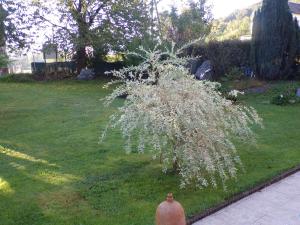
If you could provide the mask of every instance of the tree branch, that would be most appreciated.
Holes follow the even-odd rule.
[[[101,9],[103,9],[108,1],[103,1],[103,3],[97,8],[93,14],[92,13],[89,19],[89,25],[91,26],[93,24],[96,17],[99,13]]]
[[[40,19],[42,19],[44,21],[49,23],[55,27],[57,27],[62,29],[66,31],[72,36],[74,35],[68,28],[57,24],[52,22],[52,21],[41,15],[39,15]]]

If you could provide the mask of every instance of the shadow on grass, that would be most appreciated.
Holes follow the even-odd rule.
[[[41,192],[51,193],[50,190],[60,189],[61,187],[78,180],[74,175],[61,173],[56,170],[60,167],[56,164],[52,164],[46,160],[38,158],[4,146],[0,145],[0,157],[1,161],[0,168],[0,202],[5,203],[6,204],[0,204],[0,224],[11,224],[15,225],[20,224],[42,224],[40,223],[47,224],[53,222],[50,215],[45,214],[46,204],[52,197],[52,200],[59,204],[63,202],[63,200],[57,202],[54,195],[47,196],[47,201]],[[64,195],[65,197],[70,199],[70,196]]]

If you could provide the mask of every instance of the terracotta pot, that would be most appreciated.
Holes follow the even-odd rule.
[[[169,193],[166,200],[159,205],[156,211],[156,225],[186,225],[186,222],[184,210],[180,203],[174,200],[173,197],[172,193]]]

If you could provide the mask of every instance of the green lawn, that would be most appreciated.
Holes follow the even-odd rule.
[[[260,183],[285,170],[300,164],[300,105],[282,107],[268,104],[271,94],[246,96],[243,100],[256,108],[264,119],[265,130],[257,129],[258,137],[258,148],[239,144],[239,149],[246,171],[240,173],[237,181],[230,181],[227,193],[221,187],[216,190],[211,189],[199,190],[192,189],[180,190],[178,177],[173,174],[163,175],[158,161],[151,161],[151,156],[134,153],[127,155],[122,148],[123,141],[117,131],[112,131],[104,144],[98,144],[101,129],[116,106],[122,104],[121,99],[110,108],[104,108],[99,100],[109,92],[102,89],[103,82],[85,82],[65,81],[67,82],[29,83],[0,82],[0,225],[41,225],[45,224],[78,225],[153,225],[156,207],[165,197],[167,192],[173,192],[177,200],[181,201],[189,217],[223,201],[235,193],[240,192]]]

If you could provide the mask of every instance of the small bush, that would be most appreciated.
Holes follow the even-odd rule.
[[[286,95],[280,94],[282,95],[278,95],[272,98],[271,103],[277,105],[285,105],[289,104],[289,97]]]
[[[239,68],[237,67],[233,67],[230,71],[230,72],[225,74],[225,76],[220,80],[225,81],[233,81],[240,80],[247,77],[244,76],[244,75],[243,71]]]
[[[107,85],[122,83],[105,99],[106,104],[111,104],[119,95],[127,94],[125,103],[112,115],[109,123],[103,133],[102,140],[105,136],[108,129],[120,128],[123,136],[126,140],[125,148],[129,153],[134,149],[141,153],[148,150],[152,153],[154,158],[160,159],[164,173],[171,167],[181,176],[181,188],[193,185],[198,187],[217,186],[221,181],[224,186],[227,180],[236,176],[241,163],[234,144],[238,140],[255,144],[255,136],[251,128],[255,124],[261,125],[261,119],[253,108],[234,103],[225,98],[218,90],[220,84],[208,81],[197,81],[190,73],[186,66],[188,64],[187,59],[177,57],[177,54],[172,51],[166,53],[154,50],[150,52],[140,49],[146,54],[145,61],[136,67],[125,68],[119,71],[114,71],[113,75],[119,79]],[[238,91],[231,94],[237,96]],[[145,70],[148,76],[144,78]]]
[[[10,74],[8,75],[7,75],[0,77],[0,81],[3,82],[30,82],[34,81],[34,76],[31,74]]]
[[[296,96],[296,88],[292,85],[290,85],[290,86],[286,88],[287,89],[283,91],[283,93],[277,95],[272,98],[271,103],[277,105],[284,105],[295,104],[300,102],[300,98]]]

